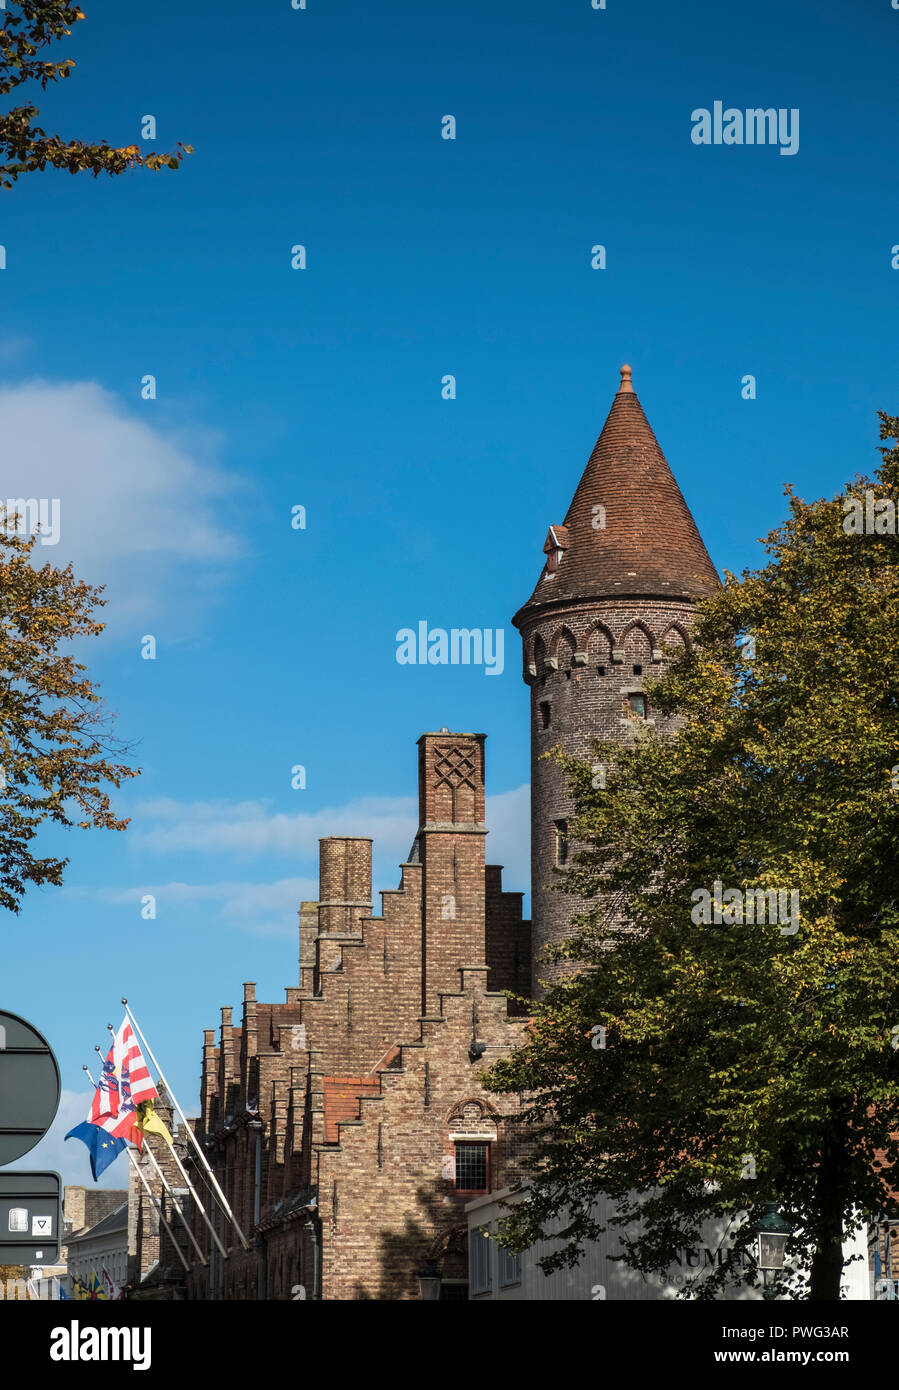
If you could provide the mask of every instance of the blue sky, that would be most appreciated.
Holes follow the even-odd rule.
[[[66,1095],[57,1129],[26,1161],[89,1181],[81,1147],[58,1141],[88,1103],[81,1070],[127,993],[186,1108],[197,1102],[202,1033],[253,979],[260,998],[279,999],[296,978],[296,906],[315,893],[316,837],[332,832],[375,835],[376,890],[394,887],[415,826],[415,738],[441,725],[487,733],[491,860],[506,863],[507,887],[527,889],[528,703],[511,616],[536,582],[547,525],[561,520],[612,398],[624,360],[719,570],[759,563],[758,539],[783,515],[782,483],[819,497],[877,462],[877,408],[896,411],[899,190],[894,176],[899,120],[894,78],[899,16],[889,0],[666,4],[461,0],[449,7],[351,2],[186,5],[174,16],[94,0],[64,49],[78,64],[69,82],[36,98],[45,128],[76,138],[139,143],[143,115],[157,118],[156,150],[193,144],[181,171],[96,180],[49,171],[1,194],[0,426],[4,494],[60,497],[63,536],[48,557],[107,587],[109,630],[85,654],[143,774],[115,802],[133,820],[125,834],[46,834],[40,848],[71,855],[65,888],[31,892],[19,917],[5,921],[0,1003],[43,1029],[59,1056]],[[439,627],[505,628],[506,669],[397,665],[395,632],[424,619]],[[694,145],[690,113],[714,104],[800,109],[800,148]],[[156,921],[140,919],[142,894],[157,895]],[[157,660],[140,659],[143,635],[156,636]],[[144,374],[157,377],[157,399],[140,399]],[[306,246],[307,269],[291,270],[293,245]],[[293,765],[306,766],[306,790],[291,790]],[[757,376],[757,400],[741,398],[744,375]],[[607,269],[591,269],[593,245],[606,246]],[[456,116],[457,139],[440,138],[444,115]],[[441,399],[444,375],[456,376],[456,400]],[[290,528],[296,505],[306,507],[306,530]],[[123,1158],[108,1181],[125,1184]]]

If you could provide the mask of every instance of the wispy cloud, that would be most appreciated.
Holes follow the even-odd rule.
[[[375,855],[382,861],[403,862],[416,832],[418,809],[414,797],[363,797],[345,804],[309,812],[291,813],[271,810],[264,801],[210,801],[184,802],[172,799],[154,799],[137,805],[129,833],[135,845],[155,851],[221,852],[249,857],[265,854],[282,854],[316,866],[319,838],[332,835],[367,836],[373,838]],[[527,890],[529,881],[530,798],[528,785],[487,798],[487,855],[490,862],[505,864],[507,884]]]
[[[30,354],[34,347],[34,340],[24,335],[0,331],[0,366],[8,367],[20,362]]]
[[[129,833],[136,846],[158,851],[224,852],[248,857],[265,853],[286,854],[301,860],[315,862],[319,838],[334,835],[372,836],[380,853],[404,859],[415,832],[418,811],[413,798],[366,797],[338,806],[311,812],[274,812],[262,800],[230,803],[224,801],[184,802],[160,798],[137,805]]]
[[[285,854],[309,867],[309,873],[264,881],[223,877],[207,882],[155,879],[127,887],[73,887],[62,890],[69,897],[137,907],[148,893],[155,897],[160,924],[168,912],[177,912],[181,926],[188,911],[192,925],[223,925],[258,935],[289,939],[296,934],[299,903],[318,899],[318,838],[330,835],[366,835],[374,839],[374,911],[378,913],[377,890],[398,883],[398,865],[406,860],[415,832],[418,814],[413,798],[368,798],[312,813],[273,813],[260,802],[182,802],[169,798],[145,802],[137,810],[132,827],[136,844],[160,853],[227,854],[230,863],[238,854],[246,858]],[[524,786],[487,798],[487,860],[504,866],[505,889],[529,892],[529,788]]]
[[[242,549],[238,537],[221,524],[217,506],[236,484],[214,464],[220,440],[209,431],[177,432],[160,428],[154,402],[127,408],[115,395],[93,382],[64,383],[35,380],[0,388],[0,435],[4,450],[3,500],[17,496],[60,499],[60,540],[55,546],[37,545],[37,562],[73,563],[78,577],[107,587],[107,605],[100,614],[113,635],[138,624],[142,633],[164,612],[169,612],[168,636],[176,619],[182,631],[200,595],[206,600]]]
[[[129,1161],[122,1154],[104,1173],[95,1185],[90,1169],[88,1150],[78,1138],[65,1141],[65,1134],[87,1117],[93,1091],[87,1088],[84,1092],[63,1089],[59,1109],[52,1125],[48,1132],[30,1152],[7,1170],[54,1171],[60,1173],[64,1185],[111,1188],[127,1188]],[[97,1064],[96,1054],[87,1049],[84,1061],[89,1064]]]
[[[179,909],[193,909],[192,918],[197,926],[223,924],[258,935],[288,938],[295,935],[297,930],[296,916],[301,902],[316,900],[319,885],[312,877],[290,877],[271,882],[238,881],[232,880],[193,884],[178,881],[151,883],[123,889],[71,890],[71,895],[88,896],[113,904],[139,904],[147,893],[156,899],[158,920],[163,921],[166,913]]]

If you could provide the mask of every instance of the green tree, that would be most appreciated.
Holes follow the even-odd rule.
[[[165,167],[177,169],[185,153],[192,153],[192,148],[179,142],[174,153],[142,155],[137,145],[115,148],[104,141],[93,143],[66,140],[47,133],[34,123],[40,109],[29,102],[0,115],[0,187],[11,187],[20,174],[51,166],[76,172],[120,174],[130,167],[142,166],[155,170]],[[0,94],[6,95],[20,85],[33,80],[45,91],[49,83],[68,78],[75,65],[73,60],[51,61],[39,55],[52,43],[71,34],[70,25],[86,17],[78,5],[61,0],[20,0],[18,15],[4,13],[0,37]]]
[[[94,608],[102,605],[101,590],[74,579],[71,564],[64,569],[32,565],[32,552],[40,536],[18,536],[15,517],[0,516],[0,907],[17,913],[28,884],[60,884],[68,859],[35,856],[32,844],[43,822],[123,830],[129,821],[115,818],[104,783],[119,787],[123,779],[139,776],[137,770],[106,760],[109,753],[123,748],[109,737],[109,724],[96,685],[82,674],[86,668],[68,650],[73,640],[100,634],[104,625],[93,617]]]
[[[692,1294],[712,1298],[724,1282],[755,1282],[753,1224],[774,1201],[792,1229],[788,1250],[794,1269],[779,1282],[785,1296],[838,1300],[843,1264],[841,1241],[871,1218],[899,1215],[888,1172],[899,1157],[899,708],[899,547],[894,520],[899,489],[899,447],[885,448],[873,479],[857,478],[841,496],[808,504],[788,490],[789,515],[768,537],[766,567],[727,578],[721,591],[699,605],[692,646],[647,688],[649,703],[681,720],[677,737],[663,741],[637,722],[632,746],[596,742],[594,755],[613,766],[604,791],[593,787],[590,765],[561,756],[577,800],[579,853],[565,886],[588,901],[556,957],[571,960],[576,971],[536,1007],[531,1042],[487,1073],[494,1090],[531,1095],[522,1117],[538,1138],[531,1188],[506,1222],[502,1243],[524,1250],[564,1211],[564,1228],[545,1270],[576,1263],[584,1243],[603,1232],[593,1204],[600,1193],[612,1199],[612,1226],[621,1229],[626,1262],[645,1273],[665,1271],[678,1251],[697,1242],[705,1219],[733,1217],[727,1259]],[[853,516],[870,488],[877,499],[874,535],[853,530]],[[785,891],[775,921],[761,921],[756,889]],[[881,439],[899,439],[899,419],[881,414]]]

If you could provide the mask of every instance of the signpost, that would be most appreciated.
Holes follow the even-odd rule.
[[[56,1059],[46,1039],[31,1025],[15,1014],[0,1011],[0,1166],[10,1164],[27,1154],[49,1130],[58,1109],[61,1091],[60,1073]],[[0,1171],[0,1264],[19,1265],[53,1264],[58,1260],[61,1231],[61,1179],[55,1172]]]
[[[59,1255],[61,1222],[61,1183],[59,1175],[53,1172],[13,1172],[0,1172],[0,1264],[31,1266],[56,1263]]]
[[[33,1026],[14,1014],[0,1012],[0,1166],[14,1162],[29,1152],[50,1128],[59,1104],[61,1088],[59,1068],[48,1042]]]

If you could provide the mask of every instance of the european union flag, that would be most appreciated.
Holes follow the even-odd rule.
[[[98,1181],[101,1175],[127,1145],[124,1139],[112,1135],[99,1126],[85,1121],[75,1127],[65,1136],[66,1140],[73,1137],[78,1138],[85,1144],[89,1151],[91,1168],[94,1180]]]

